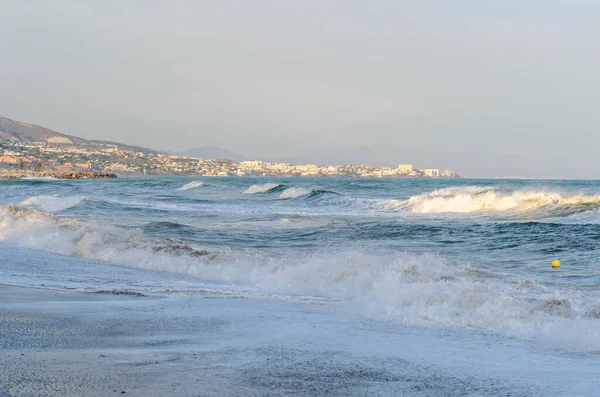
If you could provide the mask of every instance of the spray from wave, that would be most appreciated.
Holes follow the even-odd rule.
[[[245,286],[282,294],[314,296],[336,301],[343,309],[361,312],[365,315],[391,317],[405,324],[453,329],[476,329],[512,337],[547,341],[558,347],[582,351],[600,351],[600,300],[595,292],[537,285],[532,282],[491,277],[468,266],[454,267],[436,254],[412,255],[404,253],[383,253],[352,247],[341,247],[335,250],[323,250],[279,252],[275,255],[266,251],[222,248],[218,250],[207,249],[172,239],[151,238],[138,229],[124,229],[103,225],[85,224],[77,221],[59,218],[47,212],[15,206],[0,207],[0,240],[50,252],[105,261],[127,266],[192,275],[207,281]]]
[[[180,191],[185,191],[194,189],[205,186],[205,182],[201,181],[194,181],[196,182],[192,182],[188,183],[181,187],[175,190]]]
[[[507,193],[499,192],[496,188],[484,187],[453,187],[436,190],[432,192],[414,196],[407,200],[396,200],[386,202],[385,207],[389,209],[407,209],[417,214],[457,213],[498,212],[512,212],[516,213],[531,212],[543,212],[549,215],[564,215],[589,210],[600,206],[600,195],[565,195],[553,192],[535,191],[516,191]]]

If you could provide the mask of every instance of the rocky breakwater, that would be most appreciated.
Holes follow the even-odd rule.
[[[35,178],[62,179],[86,179],[109,178],[117,178],[117,175],[113,173],[99,172],[88,172],[74,171],[70,172],[48,171],[15,171],[0,172],[0,179],[12,179]]]

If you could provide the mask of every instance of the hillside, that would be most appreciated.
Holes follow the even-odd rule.
[[[54,145],[67,145],[90,149],[105,147],[111,145],[126,150],[132,150],[147,153],[157,153],[157,151],[150,149],[113,142],[96,140],[88,140],[60,133],[37,125],[24,123],[0,116],[0,143],[7,142],[34,143],[36,142]]]
[[[41,142],[53,144],[69,144],[71,145],[84,144],[85,140],[59,133],[43,127],[35,125],[23,123],[0,116],[0,142],[5,141],[17,141],[26,143],[37,142]]]

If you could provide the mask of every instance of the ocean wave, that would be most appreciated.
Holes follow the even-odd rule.
[[[288,188],[281,193],[279,197],[282,199],[289,199],[298,198],[303,196],[307,196],[311,194],[313,190],[301,187],[294,187],[292,188]]]
[[[311,206],[319,206],[337,208],[341,209],[344,208],[351,208],[358,213],[362,210],[366,210],[369,204],[366,200],[348,197],[334,191],[317,189],[312,191],[305,199]]]
[[[270,193],[286,189],[285,185],[273,183],[268,183],[264,184],[256,184],[251,186],[242,193],[246,195]]]
[[[79,205],[84,199],[84,197],[78,196],[62,197],[58,195],[43,195],[31,197],[21,202],[19,205],[39,209],[44,211],[53,212],[61,211]]]
[[[185,191],[201,187],[205,185],[205,182],[201,181],[196,181],[185,184],[184,186],[183,186],[175,190],[180,191]]]
[[[320,201],[325,205],[328,199],[334,199],[329,204],[335,204],[345,200],[353,200],[343,196],[336,192],[327,190],[319,189],[310,189],[302,187],[293,187],[291,188],[287,188],[280,194],[279,198],[284,199],[291,199],[298,198],[302,197],[309,201],[314,202]]]
[[[193,244],[189,244],[175,239],[154,238],[145,234],[142,229],[124,229],[108,225],[89,224],[66,218],[60,218],[47,211],[32,209],[26,207],[9,205],[0,207],[0,241],[26,246],[32,248],[65,255],[99,260],[128,266],[158,270],[173,271],[181,266],[185,267],[188,260],[188,265],[200,259],[209,261],[215,258],[215,254]],[[183,259],[170,269],[166,265],[176,258]]]
[[[432,192],[414,196],[407,200],[387,200],[383,206],[388,209],[405,209],[417,214],[460,213],[504,213],[508,212],[519,213],[537,213],[558,216],[563,216],[598,208],[600,204],[600,195],[566,195],[554,192],[538,191],[516,191],[505,193],[491,187],[454,187],[436,190]]]
[[[327,190],[317,189],[316,190],[312,190],[308,198],[316,198],[325,196],[329,196],[342,197],[342,195],[336,192]]]
[[[195,203],[203,203],[207,200],[194,200],[194,202],[178,202],[172,199],[166,200],[150,200],[144,201],[138,200],[116,199],[104,197],[98,197],[100,198],[87,199],[85,200],[95,204],[96,207],[102,207],[116,209],[120,209],[126,211],[142,211],[171,212],[194,212],[198,211],[198,207]]]
[[[326,205],[347,204],[352,201],[357,201],[343,196],[337,192],[320,189],[311,189],[303,187],[289,187],[283,184],[267,183],[253,185],[242,193],[246,195],[279,193],[279,199],[290,199],[303,198],[313,204],[322,205]]]
[[[150,230],[178,230],[188,228],[189,226],[175,222],[165,221],[157,221],[159,222],[154,222],[150,223],[145,226],[145,229]]]
[[[457,267],[435,254],[416,255],[375,251],[353,247],[339,247],[334,250],[322,250],[279,252],[275,255],[266,251],[248,249],[206,248],[173,239],[152,238],[139,229],[123,229],[107,225],[89,224],[57,217],[48,212],[17,206],[0,207],[0,241],[61,254],[99,260],[126,266],[197,276],[205,281],[258,289],[265,292],[291,296],[307,296],[325,299],[345,310],[368,316],[391,318],[404,324],[449,329],[471,329],[517,338],[545,341],[556,347],[580,351],[600,351],[600,300],[596,292],[565,287],[539,285],[532,281],[495,277],[470,266]]]

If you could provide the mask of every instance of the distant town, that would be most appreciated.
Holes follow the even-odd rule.
[[[97,148],[86,148],[61,144],[61,145],[38,142],[10,142],[0,142],[0,167],[4,169],[29,169],[35,171],[47,170],[60,171],[72,171],[77,170],[111,172],[123,174],[219,176],[296,176],[317,177],[321,176],[338,177],[358,177],[399,178],[405,177],[458,178],[457,174],[449,170],[429,169],[416,169],[410,164],[402,164],[395,168],[389,167],[377,167],[362,165],[317,165],[311,164],[301,165],[267,162],[257,160],[237,162],[225,159],[203,159],[179,156],[162,153],[140,151],[130,148],[122,148],[117,145],[105,144]]]
[[[182,156],[159,152],[149,149],[112,142],[88,140],[60,133],[35,125],[0,117],[0,170],[75,172],[76,171],[127,174],[160,175],[233,176],[283,176],[401,178],[459,178],[460,176],[450,170],[428,169],[417,169],[411,164],[401,164],[394,168],[362,165],[317,165],[313,164],[297,165],[285,163],[255,160],[238,162],[226,159],[206,159]]]

